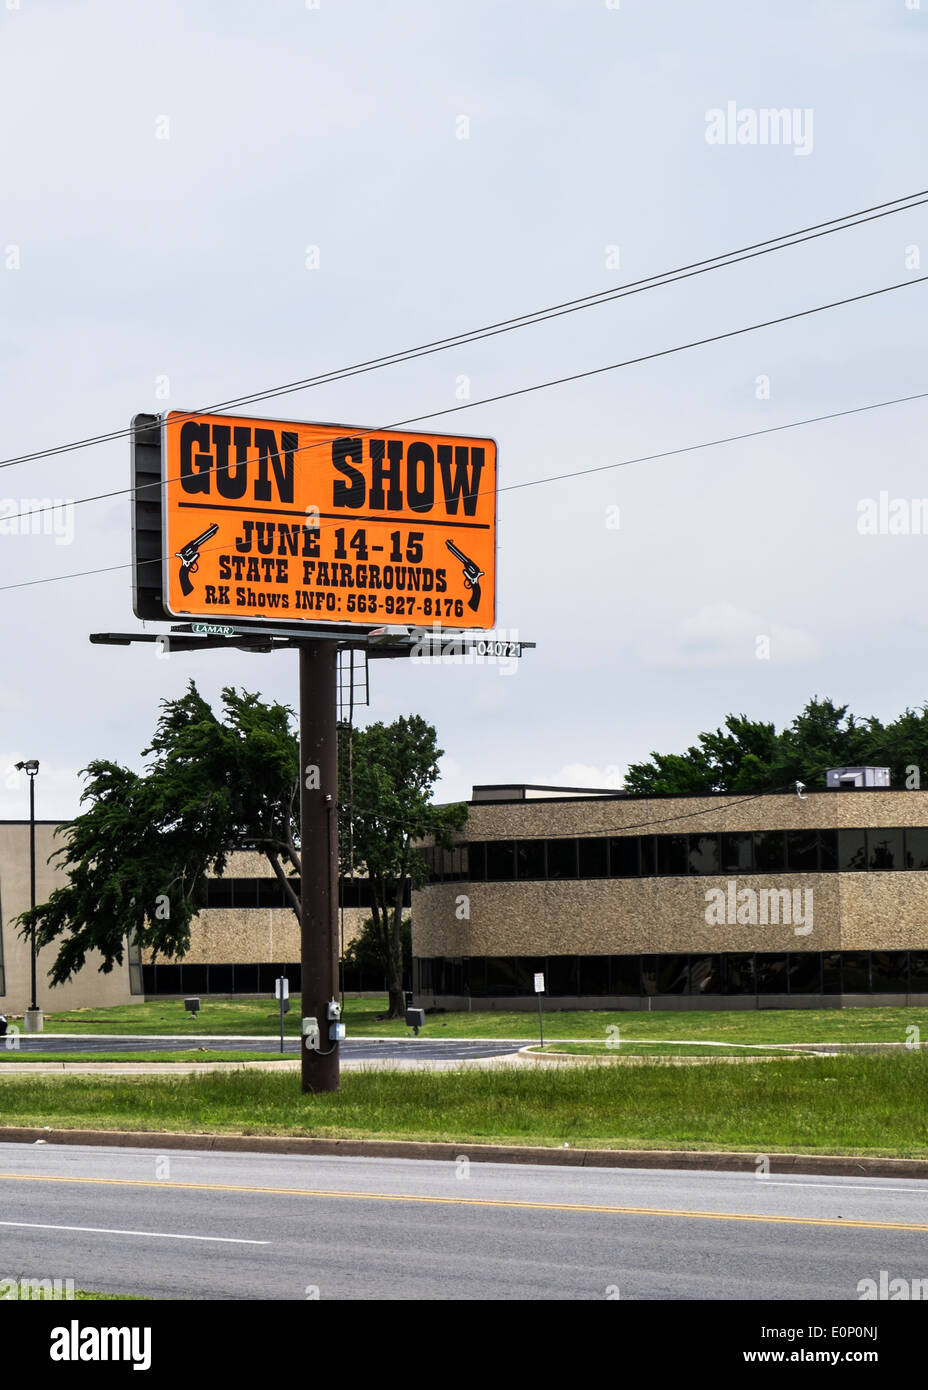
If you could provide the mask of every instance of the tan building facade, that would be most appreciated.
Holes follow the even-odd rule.
[[[558,789],[499,788],[500,800],[491,800],[493,789],[476,787],[460,849],[448,854],[430,850],[431,883],[413,896],[413,947],[417,1001],[441,1007],[534,1007],[533,975],[545,973],[546,994],[564,1007],[641,1007],[644,998],[663,1007],[821,1006],[830,1003],[928,1002],[928,791],[860,789],[756,796],[636,797],[615,794],[558,794]]]
[[[30,906],[30,829],[28,821],[0,822],[0,1013],[15,1021],[31,1004],[31,945],[20,936],[12,921]],[[56,952],[53,946],[38,952],[36,966],[36,1004],[48,1015],[72,1009],[130,1004],[143,1001],[141,968],[137,958],[130,967],[128,951],[123,966],[104,974],[99,969],[101,957],[91,953],[84,967],[70,982],[52,988],[47,977]],[[67,879],[56,862],[48,863],[49,856],[63,844],[60,836],[55,838],[56,823],[41,821],[35,825],[36,903],[47,901],[54,889],[63,886]]]

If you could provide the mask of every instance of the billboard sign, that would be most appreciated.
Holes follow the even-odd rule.
[[[222,622],[251,620],[374,627],[406,625],[489,630],[495,626],[497,447],[492,439],[182,412],[161,416],[162,603],[166,616]]]

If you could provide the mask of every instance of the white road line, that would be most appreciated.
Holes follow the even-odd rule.
[[[910,1188],[904,1188],[886,1187],[874,1184],[869,1185],[861,1184],[856,1184],[848,1180],[841,1182],[811,1182],[791,1180],[782,1180],[756,1179],[766,1185],[771,1186],[775,1185],[793,1187],[831,1188],[843,1191],[857,1191],[862,1190],[884,1192],[906,1193],[911,1196],[922,1195],[917,1191]],[[913,1182],[924,1182],[924,1179],[912,1179]]]
[[[66,1225],[55,1225],[47,1223],[32,1223],[8,1221],[0,1221],[0,1226],[9,1227],[112,1234],[131,1236],[203,1241],[225,1243],[237,1243],[257,1245],[268,1245],[270,1241],[235,1238],[225,1238],[185,1234],[163,1233],[147,1231],[120,1230],[108,1228],[94,1228]]]

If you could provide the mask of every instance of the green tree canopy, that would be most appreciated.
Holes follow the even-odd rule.
[[[773,724],[749,720],[745,715],[727,715],[722,729],[700,734],[696,743],[681,754],[653,753],[648,761],[629,766],[624,788],[634,794],[697,794],[723,791],[748,793],[788,788],[798,780],[812,788],[825,786],[828,767],[865,765],[890,766],[892,785],[914,785],[910,768],[928,769],[928,705],[916,711],[908,709],[887,727],[874,717],[859,719],[844,705],[837,705],[829,698],[813,697],[787,727],[778,733]]]
[[[189,949],[191,921],[201,906],[201,885],[208,872],[223,873],[230,852],[248,848],[265,854],[298,916],[300,906],[284,866],[299,871],[298,827],[298,749],[289,708],[262,702],[257,695],[223,689],[221,718],[216,716],[191,681],[184,696],[164,703],[152,744],[142,752],[153,760],[142,775],[102,759],[88,764],[82,802],[90,806],[63,829],[67,842],[54,854],[68,873],[68,883],[54,891],[48,901],[18,918],[24,936],[35,926],[37,947],[59,943],[50,977],[53,984],[63,983],[82,967],[89,951],[101,952],[103,973],[122,963],[128,935],[143,949],[174,959]]]

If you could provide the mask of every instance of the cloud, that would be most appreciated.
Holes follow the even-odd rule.
[[[774,622],[762,616],[727,603],[705,605],[694,614],[684,618],[671,630],[651,636],[643,644],[640,655],[644,664],[657,667],[692,668],[742,667],[759,660],[793,664],[810,661],[820,654],[819,644],[814,635],[806,631]]]

